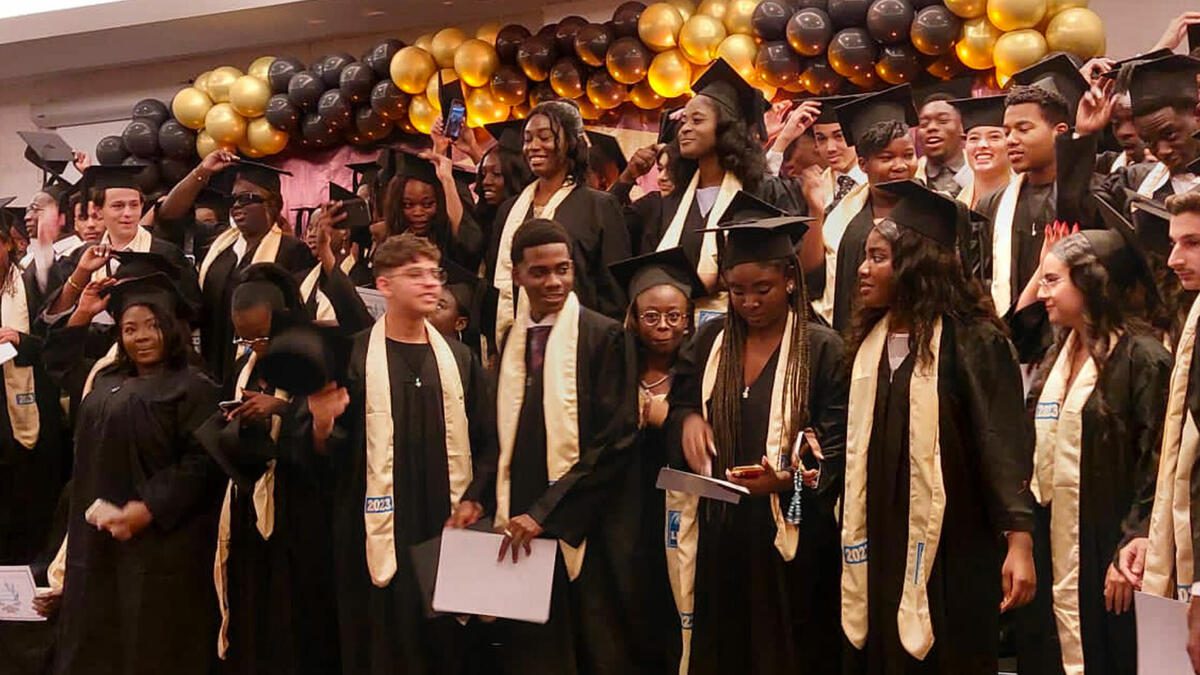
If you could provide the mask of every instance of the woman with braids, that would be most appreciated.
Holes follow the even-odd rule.
[[[1018,613],[1017,647],[1021,673],[1086,673],[1131,674],[1136,673],[1136,642],[1132,609],[1134,588],[1113,564],[1119,545],[1135,536],[1149,516],[1154,493],[1171,358],[1150,323],[1159,305],[1151,268],[1135,239],[1133,227],[1103,201],[1099,210],[1109,228],[1068,233],[1064,225],[1047,229],[1041,265],[1019,302],[1013,331],[1043,334],[1037,318],[1054,326],[1056,338],[1034,383],[1036,445],[1032,489],[1039,506],[1035,508],[1035,555],[1039,588],[1033,604]]]
[[[671,466],[730,481],[746,487],[751,495],[735,505],[668,492],[666,517],[668,569],[680,621],[683,654],[678,672],[694,674],[748,672],[765,675],[838,672],[840,659],[837,628],[837,541],[833,507],[840,489],[840,458],[844,442],[846,376],[841,339],[835,332],[812,322],[794,248],[806,228],[803,218],[770,216],[770,207],[741,192],[732,206],[721,258],[722,280],[730,291],[725,319],[704,324],[677,362],[666,427]]]
[[[798,210],[784,183],[776,177],[767,175],[762,143],[756,138],[767,104],[760,92],[749,84],[723,59],[713,64],[693,86],[697,94],[679,114],[678,125],[673,143],[678,149],[678,158],[672,157],[669,165],[673,190],[662,197],[660,208],[646,211],[644,216],[650,221],[631,229],[642,232],[642,252],[683,247],[706,286],[708,296],[718,291],[717,233],[700,231],[720,223],[735,195],[742,189],[788,213]],[[715,297],[711,301],[699,303],[702,310],[725,311],[723,299]]]
[[[955,251],[957,229],[967,216],[966,207],[911,180],[885,186],[901,196],[889,216],[878,221],[866,239],[866,258],[859,268],[861,305],[853,330],[854,361],[850,377],[842,530],[842,626],[848,642],[845,672],[974,675],[997,672],[999,613],[1029,602],[1035,587],[1032,553],[1033,501],[1026,487],[1031,471],[1032,435],[1022,402],[1022,385],[1015,353],[979,284],[965,275]]]

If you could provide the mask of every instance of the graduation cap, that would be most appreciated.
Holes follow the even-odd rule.
[[[1170,213],[1162,202],[1144,196],[1126,187],[1125,194],[1131,211],[1133,227],[1139,241],[1147,252],[1164,257],[1169,255],[1172,247],[1169,232]]]
[[[280,194],[281,188],[280,175],[293,176],[291,172],[260,162],[248,159],[239,158],[236,163],[224,172],[229,174],[228,192],[232,193],[233,183],[239,178],[275,194]]]
[[[1152,298],[1153,303],[1158,301],[1157,286],[1150,266],[1133,225],[1107,201],[1092,195],[1106,229],[1087,229],[1080,232],[1087,240],[1096,256],[1116,282],[1124,287],[1140,281]]]
[[[277,298],[282,299],[283,306],[273,308],[282,312],[285,319],[294,319],[303,315],[303,302],[297,280],[287,269],[276,263],[255,263],[239,272],[237,282],[233,289],[235,295],[249,294],[251,299],[262,304],[278,304]],[[280,331],[284,326],[273,319],[272,326],[272,334]]]
[[[163,255],[151,252],[121,251],[114,251],[109,254],[119,263],[118,272],[112,276],[119,278],[126,278],[147,277],[156,274],[162,274],[174,282],[178,282],[181,278],[181,271],[179,267]]]
[[[290,210],[294,214],[293,223],[297,231],[303,231],[312,216],[321,207],[313,206],[308,207],[295,207]]]
[[[590,145],[589,152],[589,157],[596,156],[616,164],[619,173],[624,171],[629,164],[617,139],[610,134],[589,130],[585,132],[589,140]]]
[[[676,288],[690,298],[702,297],[707,292],[704,284],[697,274],[695,266],[688,258],[682,247],[674,247],[637,256],[613,263],[609,267],[613,276],[622,288],[626,290],[631,302],[647,289],[661,285],[666,285]]]
[[[329,382],[342,376],[351,350],[351,340],[338,327],[307,323],[301,323],[286,328],[277,335],[273,335],[267,353],[258,364],[264,380],[273,387],[284,390],[295,396],[306,396],[316,393]]]
[[[1156,50],[1115,61],[1110,69],[1099,76],[1101,77],[1113,79],[1118,77],[1124,67],[1140,62],[1156,60],[1173,54],[1172,50],[1165,48],[1161,48]]]
[[[847,145],[852,146],[872,127],[880,122],[897,121],[905,123],[908,127],[915,127],[918,123],[918,115],[913,103],[911,86],[903,84],[875,93],[862,96],[837,107],[836,111]]]
[[[523,135],[525,120],[514,119],[501,122],[488,124],[483,126],[495,140],[500,148],[518,154],[523,153]]]
[[[9,230],[17,230],[20,235],[24,238],[29,239],[28,233],[23,219],[16,217],[7,211],[7,207],[16,199],[16,196],[0,198],[0,225]]]
[[[807,231],[810,218],[797,216],[781,216],[745,221],[734,222],[700,231],[705,232],[719,232],[723,237],[721,261],[723,269],[730,269],[740,264],[752,262],[764,262],[794,258],[796,246]]]
[[[975,127],[985,126],[994,127],[1003,127],[1006,96],[1001,95],[972,98],[955,99],[949,102],[959,111],[962,121],[964,133]]]
[[[228,211],[231,205],[232,200],[232,196],[229,194],[209,185],[205,185],[201,190],[193,204],[197,207],[202,207],[211,208],[223,212]]]
[[[1164,108],[1182,103],[1195,105],[1197,98],[1196,76],[1200,71],[1200,60],[1189,56],[1171,54],[1162,58],[1134,63],[1131,67],[1129,86],[1132,108],[1134,116],[1146,115]]]
[[[900,198],[887,218],[900,226],[916,232],[947,248],[955,249],[957,241],[957,235],[960,223],[969,216],[965,205],[914,180],[908,179],[878,184],[878,188],[894,194]]]
[[[728,62],[721,58],[714,62],[696,81],[693,88],[697,95],[703,95],[713,100],[734,117],[742,119],[752,126],[764,131],[763,115],[769,105],[760,91],[745,80]]]
[[[137,178],[146,167],[138,165],[91,165],[85,169],[77,185],[89,195],[93,191],[102,191],[112,188],[141,189]]]
[[[420,158],[416,154],[400,151],[395,157],[395,169],[396,175],[421,181],[433,185],[439,185],[440,181],[437,176],[435,167],[430,161]]]
[[[240,433],[242,427],[240,418],[227,422],[220,413],[213,415],[193,433],[197,442],[239,489],[249,493],[253,491],[255,484],[264,472],[269,461],[276,459],[273,443],[247,442]]]
[[[672,115],[683,108],[661,109],[657,142],[660,144],[668,144],[674,141],[682,124],[679,120],[672,119]]]
[[[364,184],[370,184],[379,176],[381,167],[378,161],[352,163],[344,165],[352,170],[352,191],[356,191]]]
[[[151,305],[185,320],[192,318],[194,308],[185,301],[178,286],[168,275],[160,272],[142,276],[121,276],[115,284],[102,291],[109,297],[107,312],[118,321],[126,309],[132,306],[142,304]]]
[[[446,289],[451,293],[459,307],[460,315],[470,315],[474,305],[475,293],[481,281],[478,275],[448,259],[443,259],[441,264],[447,275],[446,284]]]
[[[838,95],[818,98],[808,99],[817,102],[821,104],[821,110],[814,124],[831,124],[840,122],[835,110],[840,106],[845,105],[861,97],[860,93],[852,95]]]
[[[328,183],[329,199],[332,201],[340,201],[358,198],[356,193],[341,186],[331,181]]]
[[[1077,107],[1084,94],[1090,89],[1090,85],[1080,72],[1074,61],[1067,54],[1057,53],[1042,60],[1015,73],[1012,77],[1012,81],[1020,85],[1033,86],[1060,94],[1067,102],[1071,117],[1073,118]]]
[[[31,132],[19,131],[18,134],[27,146],[24,156],[27,160],[39,168],[49,176],[59,176],[74,159],[73,150],[61,136],[52,132]]]
[[[944,96],[950,99],[967,99],[972,98],[973,78],[965,77],[947,81],[937,80],[927,84],[913,85],[913,98],[918,108],[923,107],[934,96]]]
[[[718,223],[721,224],[740,222],[747,222],[752,220],[781,217],[787,215],[783,210],[767,202],[744,190],[739,190],[730,201]]]

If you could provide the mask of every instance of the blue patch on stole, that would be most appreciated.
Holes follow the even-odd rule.
[[[1036,407],[1035,415],[1035,419],[1040,420],[1057,420],[1059,417],[1059,403],[1052,401],[1050,402],[1039,402]]]
[[[925,542],[918,542],[916,545],[916,559],[914,569],[914,575],[912,581],[913,585],[920,585],[921,569],[923,562],[923,556],[925,548]]]
[[[32,405],[36,403],[36,398],[34,393],[20,393],[16,395],[15,400],[17,404],[22,406],[27,405]]]
[[[845,563],[852,565],[866,563],[868,560],[868,542],[865,540],[859,543],[846,546],[843,546],[843,555]]]
[[[680,527],[681,516],[681,512],[677,510],[670,510],[667,514],[665,540],[665,544],[667,548],[678,548],[678,535]]]
[[[380,496],[374,497],[368,496],[365,500],[365,514],[376,514],[389,513],[393,511],[393,500],[391,496]]]

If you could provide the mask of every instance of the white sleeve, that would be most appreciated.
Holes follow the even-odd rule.
[[[778,176],[784,159],[783,153],[773,150],[768,150],[765,154],[767,174]]]

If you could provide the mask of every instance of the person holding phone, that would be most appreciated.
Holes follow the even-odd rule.
[[[841,450],[845,442],[846,374],[841,337],[813,320],[796,252],[808,218],[788,217],[743,191],[729,205],[720,258],[721,280],[729,290],[725,320],[705,323],[677,361],[666,426],[671,466],[739,484],[751,492],[736,506],[668,492],[667,533],[668,561],[684,647],[679,672],[694,675],[739,672],[770,674],[840,672],[837,586],[838,549],[834,505],[840,492]],[[746,644],[770,644],[764,649],[745,649]]]
[[[409,232],[432,241],[446,258],[467,269],[478,269],[485,246],[481,229],[469,212],[454,177],[454,169],[450,158],[428,149],[417,154],[398,152],[396,158],[396,175],[389,181],[384,204],[384,215],[389,236]]]
[[[357,197],[324,203],[312,217],[305,232],[305,242],[318,262],[311,270],[299,277],[299,292],[309,316],[319,322],[336,324],[351,335],[371,325],[370,315],[356,288],[355,278],[369,272],[365,263],[360,259],[361,245],[349,242],[352,237],[370,236],[367,230],[369,216],[365,213],[365,204]],[[356,201],[362,209],[361,222],[352,227],[345,227],[348,218],[352,217],[346,206]]]

